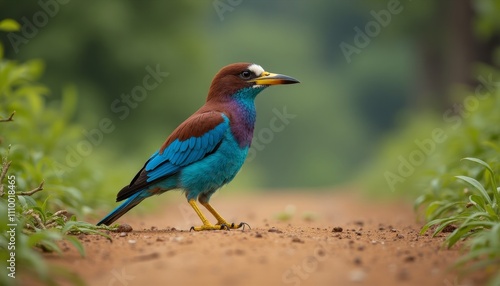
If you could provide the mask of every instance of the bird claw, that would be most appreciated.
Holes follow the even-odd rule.
[[[251,229],[250,225],[244,222],[242,222],[236,225],[235,223],[231,223],[231,224],[223,222],[224,223],[219,223],[215,225],[208,224],[197,227],[193,226],[190,229],[190,231],[195,231],[214,230],[226,230],[228,231],[232,229],[237,229],[242,228],[242,230],[244,230],[246,225],[249,229]]]
[[[220,225],[222,230],[223,229],[229,230],[232,229],[237,229],[242,228],[243,231],[246,225],[250,230],[251,228],[248,224],[244,222],[240,222],[240,223],[236,225],[235,223],[230,223],[232,224],[226,223],[219,223],[216,225]]]

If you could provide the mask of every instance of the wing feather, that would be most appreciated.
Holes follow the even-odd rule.
[[[159,150],[154,153],[134,178],[129,185],[123,188],[117,195],[117,202],[129,197],[141,190],[173,175],[180,171],[184,167],[200,160],[216,151],[223,139],[225,133],[229,128],[229,120],[227,116],[220,112],[212,112],[196,113],[185,121],[172,133]]]

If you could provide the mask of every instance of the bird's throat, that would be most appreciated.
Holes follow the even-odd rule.
[[[254,102],[253,98],[242,98],[238,99],[233,99],[231,103],[231,130],[236,140],[241,148],[249,147],[251,143],[253,135],[254,127],[256,119],[256,111]]]

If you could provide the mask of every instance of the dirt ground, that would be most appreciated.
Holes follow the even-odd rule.
[[[398,202],[373,202],[345,192],[319,195],[280,193],[259,193],[255,195],[231,196],[224,192],[212,200],[213,205],[229,221],[248,223],[252,229],[224,231],[190,232],[189,227],[201,224],[184,199],[168,200],[164,208],[155,214],[140,217],[133,211],[118,222],[129,224],[135,230],[127,233],[111,233],[112,242],[100,236],[80,235],[88,256],[83,258],[71,247],[65,247],[64,255],[49,254],[45,256],[49,263],[66,266],[83,277],[88,285],[437,285],[450,286],[479,285],[484,284],[476,278],[462,277],[450,267],[460,254],[459,250],[442,248],[444,235],[433,238],[429,235],[418,236],[422,223],[417,223],[411,204]]]

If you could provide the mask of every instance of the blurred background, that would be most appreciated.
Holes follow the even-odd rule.
[[[487,0],[449,1],[297,1],[71,1],[65,3],[54,0],[42,5],[34,0],[21,4],[11,1],[0,1],[0,19],[13,18],[20,23],[25,31],[1,34],[5,57],[20,62],[36,58],[43,59],[44,73],[40,80],[51,91],[46,98],[48,104],[62,100],[63,88],[72,87],[77,95],[76,108],[70,120],[78,125],[81,138],[93,142],[85,134],[93,134],[103,119],[111,122],[113,131],[94,137],[92,152],[80,154],[83,161],[76,169],[90,164],[111,194],[129,182],[146,159],[159,147],[174,128],[203,104],[212,78],[221,67],[234,62],[246,61],[260,64],[267,70],[292,76],[302,81],[299,85],[274,87],[263,92],[256,100],[258,117],[254,140],[254,152],[229,189],[326,189],[332,186],[359,182],[389,190],[384,173],[387,169],[397,173],[398,156],[415,147],[413,141],[421,136],[430,136],[432,130],[444,123],[441,114],[461,101],[465,91],[472,91],[479,84],[478,75],[491,76],[493,67],[500,63],[499,43],[500,39],[499,1]],[[138,100],[128,103],[124,98],[137,91],[152,68],[169,74]],[[290,114],[279,131],[271,130],[270,121],[280,113]],[[390,145],[394,134],[405,133],[397,140],[408,149]],[[65,153],[78,150],[75,142]],[[418,134],[408,130],[422,130]]]

